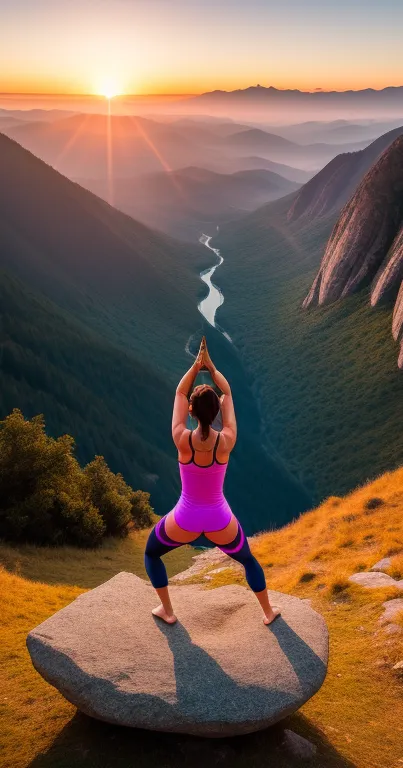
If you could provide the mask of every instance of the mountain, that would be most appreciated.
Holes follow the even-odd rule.
[[[395,367],[395,348],[390,333],[390,309],[380,306],[375,313],[368,305],[368,291],[364,289],[344,302],[338,302],[309,313],[302,309],[302,303],[318,271],[323,254],[339,213],[336,209],[320,217],[302,217],[290,221],[288,214],[295,198],[294,194],[268,204],[237,221],[222,227],[212,243],[219,247],[224,260],[219,275],[219,285],[225,296],[225,301],[218,311],[218,321],[229,333],[239,352],[244,368],[250,372],[267,436],[287,465],[311,491],[315,501],[349,491],[366,480],[403,462],[403,412],[400,406],[403,385],[400,372]],[[380,223],[390,215],[383,211],[383,196],[375,220]],[[390,242],[398,235],[398,227],[394,224],[390,232]]]
[[[396,300],[392,325],[393,337],[401,341],[403,326],[403,136],[399,136],[385,151],[365,176],[354,195],[344,207],[329,240],[317,275],[303,304],[305,308],[315,305],[324,305],[350,295],[372,281],[371,304],[375,306],[385,300]],[[403,344],[397,365],[403,369]]]
[[[169,414],[174,383],[187,361],[183,348],[189,336],[200,324],[196,306],[197,282],[191,268],[204,262],[204,251],[169,240],[126,217],[54,171],[8,138],[0,135],[0,172],[7,183],[0,190],[2,346],[3,351],[1,411],[3,416],[14,407],[21,407],[27,417],[43,411],[52,434],[68,431],[77,439],[83,460],[96,452],[105,454],[109,463],[137,487],[152,491],[157,508],[166,496],[174,498],[176,469],[169,438]],[[164,349],[168,359],[161,364]],[[165,328],[170,327],[169,345]]]
[[[107,200],[112,193],[114,206],[148,225],[178,237],[194,241],[201,233],[215,230],[217,226],[259,206],[266,202],[279,198],[299,188],[299,185],[269,170],[253,170],[241,171],[231,174],[221,174],[201,168],[190,167],[168,173],[161,173],[130,179],[117,179],[113,181],[112,191],[107,181],[97,180],[77,179],[78,183]]]
[[[4,114],[0,110],[0,131],[11,129],[23,124],[23,121],[11,116]]]
[[[74,115],[76,113],[70,110],[36,108],[31,109],[0,109],[0,118],[7,117],[11,117],[19,122],[25,122],[29,123],[41,121],[53,121]]]
[[[207,161],[204,162],[205,169],[227,174],[247,170],[268,170],[290,181],[302,184],[309,180],[315,173],[311,170],[305,170],[281,163],[273,161],[267,158],[256,156],[228,155],[222,154],[219,161],[215,161],[211,164]]]
[[[370,89],[342,91],[326,91],[304,92],[297,89],[279,89],[258,85],[242,89],[227,91],[217,90],[189,98],[182,105],[182,109],[204,111],[217,115],[222,115],[238,119],[247,112],[249,120],[266,118],[269,122],[277,113],[284,120],[292,122],[307,120],[320,120],[344,117],[351,119],[366,118],[373,119],[378,115],[383,118],[391,116],[402,117],[402,105],[403,87],[388,87],[381,90]]]
[[[184,123],[166,123],[135,116],[113,116],[94,114],[78,114],[67,118],[50,121],[39,121],[3,128],[3,132],[40,158],[70,178],[104,179],[109,178],[130,178],[156,172],[177,170],[189,166],[203,167],[220,172],[233,172],[247,169],[238,165],[240,158],[261,156],[265,159],[308,171],[320,168],[340,151],[339,145],[316,144],[300,145],[260,129],[235,126],[236,131],[225,135],[218,133],[209,125],[190,120]],[[360,144],[346,145],[346,149],[359,149]]]
[[[289,221],[294,221],[301,217],[311,220],[316,217],[326,215],[330,212],[341,208],[353,193],[366,172],[382,153],[395,139],[403,133],[403,127],[398,127],[377,139],[365,149],[352,153],[339,154],[306,184],[302,188],[296,196],[288,214]]]
[[[296,124],[275,126],[271,125],[263,126],[266,130],[298,143],[303,144],[315,142],[336,143],[342,145],[350,142],[371,141],[399,126],[403,120],[392,120],[384,121],[368,120],[357,123],[348,120],[340,119],[331,121],[308,121]]]
[[[224,139],[227,148],[248,154],[257,153],[264,156],[268,155],[271,159],[288,163],[292,163],[303,168],[317,168],[338,154],[341,146],[322,143],[311,143],[302,145],[279,136],[256,128],[251,128],[232,134]],[[344,149],[352,151],[367,145],[368,140],[346,145]]]
[[[193,162],[199,144],[172,126],[141,118],[123,116],[110,118],[106,115],[88,114],[79,114],[74,116],[50,122],[43,121],[24,125],[4,131],[10,137],[67,176],[72,177],[85,176],[91,178],[107,178],[112,173],[116,176],[130,177],[134,174],[140,174],[183,166]]]
[[[13,141],[0,134],[0,175],[6,182],[0,188],[0,239],[1,373],[0,418],[18,406],[27,418],[41,411],[52,436],[68,431],[77,441],[79,459],[86,462],[97,453],[103,454],[113,471],[120,471],[133,487],[150,491],[152,503],[159,514],[167,512],[175,503],[179,490],[177,462],[170,432],[172,402],[175,386],[191,361],[185,349],[196,346],[205,332],[213,355],[230,379],[236,400],[240,437],[228,472],[227,495],[249,533],[287,522],[310,505],[309,495],[268,442],[261,429],[259,407],[236,350],[218,331],[203,322],[196,303],[204,295],[198,272],[211,264],[211,252],[199,245],[185,244],[145,227],[57,173]]]

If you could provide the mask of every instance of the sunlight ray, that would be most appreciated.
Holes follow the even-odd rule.
[[[106,138],[107,164],[107,173],[108,195],[108,201],[110,205],[114,205],[113,166],[113,145],[112,128],[111,105],[111,101],[108,99],[107,127]]]
[[[180,184],[174,174],[175,170],[166,162],[163,156],[150,138],[145,130],[143,125],[141,125],[135,116],[131,116],[132,121],[136,124],[137,129],[140,134],[153,153],[161,164],[172,186],[179,194],[183,201],[186,201],[186,195]]]
[[[54,166],[55,170],[60,170],[59,165],[61,161],[74,144],[78,137],[84,129],[91,115],[89,113],[84,116],[80,124],[77,128],[75,132],[70,137],[58,156],[55,161]]]

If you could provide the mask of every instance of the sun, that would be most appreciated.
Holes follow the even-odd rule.
[[[98,91],[99,95],[103,96],[109,100],[121,94],[121,90],[118,85],[113,79],[109,78],[105,78],[100,84]]]

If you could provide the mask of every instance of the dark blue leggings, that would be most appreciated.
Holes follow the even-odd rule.
[[[168,586],[168,581],[166,569],[161,557],[181,545],[168,537],[165,531],[165,517],[152,529],[148,539],[145,551],[145,567],[149,578],[154,588],[162,588]],[[236,561],[242,564],[245,569],[246,579],[252,591],[259,592],[266,589],[266,583],[263,569],[251,552],[247,540],[239,523],[238,524],[238,531],[234,540],[230,543],[218,547]]]

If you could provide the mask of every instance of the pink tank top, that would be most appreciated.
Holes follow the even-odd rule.
[[[213,452],[213,458],[210,465],[202,466],[195,463],[195,453],[190,432],[189,441],[192,452],[192,457],[188,463],[179,462],[180,473],[182,485],[182,493],[174,509],[174,517],[177,524],[185,530],[194,532],[215,531],[225,528],[231,520],[232,513],[223,493],[223,488],[228,462],[221,463],[216,460],[216,453],[220,435],[218,433]]]

